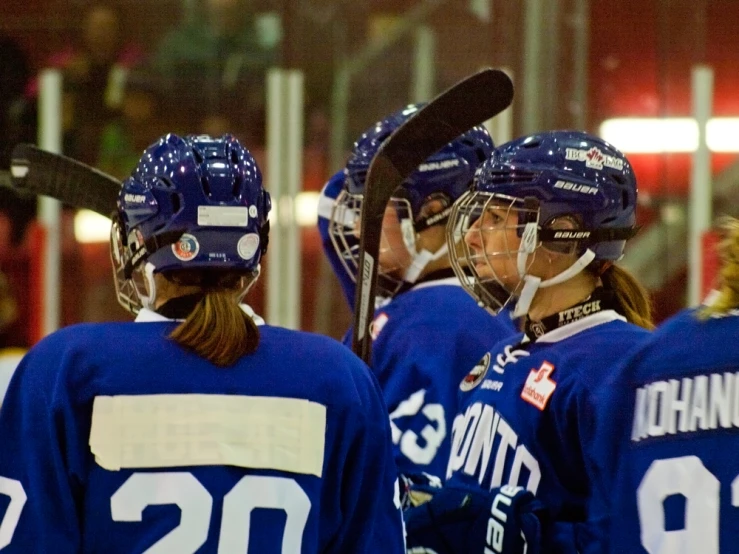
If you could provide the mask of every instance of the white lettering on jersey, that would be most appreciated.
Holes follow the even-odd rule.
[[[519,349],[514,350],[512,346],[508,345],[504,349],[503,353],[497,355],[495,362],[492,367],[493,371],[500,374],[503,374],[505,365],[517,362],[519,358],[530,355],[530,353],[525,350]]]
[[[636,390],[635,408],[631,441],[639,441],[646,438],[681,433],[735,427],[739,427],[739,372],[735,373],[726,372],[684,378],[680,380],[674,379],[652,382]]]
[[[390,414],[392,440],[395,445],[399,445],[401,452],[410,460],[416,464],[426,465],[432,462],[447,433],[445,415],[443,406],[437,403],[425,404],[426,389],[420,389],[405,400],[399,403],[397,408]],[[420,412],[430,422],[420,431],[420,445],[418,434],[412,430],[401,431],[395,420],[404,417],[417,417]]]
[[[525,488],[535,494],[541,479],[539,463],[523,444],[518,444],[518,435],[492,406],[477,402],[468,407],[464,414],[459,414],[454,420],[452,432],[452,446],[447,471],[447,479],[456,471],[462,470],[466,474],[477,478],[479,483],[491,489],[500,486],[504,483],[513,486],[518,486],[523,468],[529,473]],[[489,484],[483,483],[488,468],[491,461],[493,465]]]

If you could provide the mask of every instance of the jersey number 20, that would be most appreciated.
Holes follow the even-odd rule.
[[[170,472],[166,473],[134,473],[111,497],[112,520],[124,522],[140,522],[145,508],[150,505],[175,504],[181,509],[181,520],[179,525],[149,548],[142,554],[194,553],[206,542],[210,526],[213,498],[201,483],[190,472]],[[289,478],[250,475],[242,477],[224,497],[222,520],[218,544],[218,554],[247,553],[249,545],[251,512],[256,508],[283,509],[287,515],[281,549],[283,553],[297,554],[301,552],[303,534],[311,507],[310,499],[297,482]]]

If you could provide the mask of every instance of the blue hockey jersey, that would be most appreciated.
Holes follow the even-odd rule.
[[[443,477],[450,446],[450,418],[457,412],[457,385],[487,349],[501,339],[514,334],[516,329],[507,312],[497,317],[490,316],[463,290],[455,277],[422,282],[392,299],[378,298],[373,324],[372,368],[381,386],[390,414],[396,462],[401,473],[413,473],[422,471]],[[328,229],[334,201],[344,186],[344,172],[340,171],[331,177],[321,193],[318,226],[324,250],[339,280],[349,306],[353,309],[356,286],[346,271],[331,242]],[[345,346],[352,347],[352,328],[344,337]]]
[[[175,324],[145,310],[141,314],[147,322],[78,325],[58,331],[41,341],[20,363],[0,413],[0,552],[32,553],[251,553],[405,553],[402,525],[387,413],[379,388],[365,365],[336,341],[324,337],[262,325],[259,349],[230,368],[218,368],[166,338]]]
[[[612,309],[598,312],[544,333],[532,342],[523,334],[499,343],[483,357],[460,385],[460,411],[453,424],[451,453],[446,477],[468,483],[474,479],[486,490],[503,485],[523,486],[534,493],[552,512],[559,522],[545,539],[547,552],[560,553],[583,552],[592,538],[586,507],[589,490],[590,469],[587,462],[588,454],[601,440],[593,433],[593,421],[598,408],[593,396],[611,370],[611,364],[648,335],[647,331],[629,323]]]
[[[619,370],[598,414],[599,434],[612,439],[593,453],[596,466],[604,473],[600,486],[594,488],[593,510],[600,510],[607,532],[602,536],[610,539],[610,546],[602,545],[599,551],[615,553],[726,554],[739,553],[739,464],[735,459],[739,446],[739,350],[735,346],[739,330],[739,312],[701,322],[692,310],[686,310],[663,324],[643,346]]]
[[[370,332],[373,338],[371,367],[381,386],[390,416],[396,463],[401,473],[426,472],[443,478],[451,445],[451,423],[458,409],[458,384],[491,345],[517,332],[507,312],[495,318],[477,305],[471,296],[464,291],[456,276],[422,282],[395,297],[375,313]],[[346,346],[351,346],[351,329],[344,339]]]

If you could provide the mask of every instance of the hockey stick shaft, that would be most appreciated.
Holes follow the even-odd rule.
[[[511,104],[513,97],[513,86],[509,77],[501,70],[485,69],[461,81],[432,100],[401,126],[385,141],[370,165],[366,182],[361,216],[360,245],[353,331],[353,351],[369,364],[371,357],[371,340],[369,326],[373,316],[376,290],[378,254],[384,213],[388,201],[396,189],[422,162],[463,133],[500,113]]]
[[[115,210],[121,182],[115,178],[94,168],[66,156],[49,152],[30,144],[19,144],[14,148],[11,159],[11,181],[14,188],[51,197],[77,208],[89,209],[107,217]]]

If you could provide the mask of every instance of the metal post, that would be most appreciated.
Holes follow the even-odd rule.
[[[523,134],[529,134],[542,129],[540,96],[542,92],[541,83],[541,57],[543,26],[542,21],[544,9],[543,0],[525,0],[525,20],[524,55],[522,87],[522,126]]]
[[[58,329],[60,325],[61,290],[61,202],[48,197],[38,197],[38,220],[44,231],[44,244],[42,250],[42,296],[39,300],[42,311],[41,322],[41,334],[46,335]],[[38,108],[39,112],[38,143],[41,148],[56,153],[61,153],[62,133],[62,73],[56,69],[46,69],[41,71],[39,78],[39,97]]]
[[[587,105],[589,32],[589,0],[574,0],[574,11],[572,20],[573,32],[573,75],[572,98],[572,115],[573,129],[587,129],[588,103]]]
[[[271,215],[270,248],[267,289],[267,319],[271,324],[296,329],[300,327],[300,236],[295,214],[295,198],[302,187],[303,105],[303,74],[299,71],[274,68],[267,72],[267,188],[272,196],[273,211]]]
[[[284,161],[287,195],[291,204],[290,216],[286,231],[285,252],[287,273],[285,277],[284,306],[285,326],[294,329],[300,328],[301,304],[301,255],[300,228],[295,216],[296,199],[303,187],[304,96],[304,75],[300,70],[286,70],[287,105],[285,126],[286,157]]]
[[[688,239],[688,300],[690,307],[701,303],[701,295],[703,264],[702,238],[704,233],[710,229],[712,222],[711,158],[706,139],[706,126],[711,116],[713,92],[713,69],[703,65],[696,65],[692,71],[692,106],[698,129],[698,146],[693,156],[691,179],[688,224],[689,228]]]
[[[411,98],[413,103],[425,102],[429,100],[434,96],[435,90],[435,53],[436,47],[435,35],[433,29],[427,25],[420,25],[415,32],[415,45],[414,54],[413,75],[411,89]]]
[[[284,294],[282,278],[285,272],[283,237],[283,209],[282,200],[286,181],[284,177],[285,166],[283,135],[284,106],[283,101],[283,75],[281,69],[273,68],[267,72],[267,115],[266,146],[267,150],[266,187],[272,196],[272,204],[269,253],[267,272],[266,303],[266,320],[273,325],[282,325],[281,302]]]

